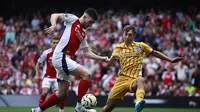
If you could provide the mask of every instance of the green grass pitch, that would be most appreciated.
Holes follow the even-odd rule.
[[[185,108],[180,109],[164,108],[146,108],[141,112],[200,112],[200,109],[183,109]],[[0,112],[30,112],[30,108],[32,107],[0,107]],[[116,108],[112,111],[115,112],[133,112],[133,108]],[[58,112],[58,108],[53,107],[51,108],[50,108],[44,112]],[[74,112],[74,108],[72,107],[65,107],[65,112]],[[96,112],[101,112],[100,109],[101,108],[96,107],[98,108],[94,108],[98,111]]]

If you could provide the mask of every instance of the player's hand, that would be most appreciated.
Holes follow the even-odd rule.
[[[177,57],[173,59],[169,62],[174,63],[176,63],[182,60],[184,60],[184,58],[182,57]]]
[[[107,62],[109,61],[109,59],[106,55],[106,57],[102,57],[102,59],[100,60]]]
[[[56,25],[53,25],[49,27],[43,30],[46,32],[44,33],[51,34],[55,31],[56,27]]]
[[[112,56],[115,58],[122,58],[122,54],[120,53],[118,53]]]

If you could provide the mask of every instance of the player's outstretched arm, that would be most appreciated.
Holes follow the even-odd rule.
[[[50,20],[51,26],[50,27],[45,29],[45,33],[51,34],[55,29],[56,28],[56,24],[58,20],[63,18],[64,14],[65,13],[53,13],[55,14],[51,14],[51,16]]]
[[[107,67],[111,67],[113,65],[115,61],[115,56],[111,56],[108,62]]]
[[[159,58],[163,60],[170,61],[168,62],[174,63],[178,62],[184,59],[183,57],[179,57],[173,58],[173,59],[168,57],[162,53],[158,51],[154,50],[153,50],[151,54],[152,55]]]
[[[39,67],[40,69],[40,63],[38,61],[35,67],[36,74],[36,78],[37,80],[40,76],[38,75],[40,75],[39,71],[40,71]]]
[[[111,56],[108,62],[107,67],[109,67],[113,65],[116,60],[117,59],[122,58],[122,55],[119,53],[116,54]]]
[[[90,47],[85,47],[83,48],[82,49],[82,50],[84,54],[84,56],[91,59],[98,60],[106,61],[106,62],[110,59],[106,56],[100,56],[93,53],[89,48]]]

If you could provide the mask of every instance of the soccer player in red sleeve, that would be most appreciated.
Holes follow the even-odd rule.
[[[57,45],[54,51],[52,61],[53,65],[56,70],[57,74],[58,86],[58,91],[57,91],[48,98],[40,107],[31,109],[31,112],[41,112],[54,105],[58,104],[59,101],[65,101],[67,96],[68,90],[70,83],[70,77],[71,73],[72,75],[80,77],[81,79],[79,86],[78,93],[78,98],[79,102],[75,109],[76,112],[96,112],[96,110],[92,109],[86,109],[80,105],[81,98],[85,95],[88,90],[90,86],[90,73],[84,67],[80,65],[76,62],[71,59],[70,57],[74,56],[75,52],[80,48],[82,50],[85,57],[90,58],[95,60],[108,61],[108,57],[105,57],[99,56],[90,51],[86,38],[86,32],[87,28],[91,27],[96,20],[98,19],[98,15],[95,9],[91,8],[89,8],[84,11],[83,15],[79,18],[76,16],[72,14],[66,13],[56,13],[51,15],[51,26],[45,30],[46,33],[50,33],[51,34],[55,29],[57,20],[60,19],[64,21],[65,29],[58,44]]]
[[[37,78],[40,77],[39,70],[40,72],[39,68],[40,70],[40,65],[44,63],[43,72],[42,78],[43,76],[42,85],[42,93],[39,100],[38,105],[38,106],[42,105],[46,98],[46,97],[48,94],[50,88],[54,88],[53,89],[55,92],[58,88],[58,85],[56,77],[56,71],[52,64],[52,56],[55,48],[58,43],[60,38],[58,38],[54,37],[53,39],[52,37],[51,44],[51,48],[48,49],[43,52],[38,60],[35,68],[36,72],[36,76]],[[58,103],[60,108],[59,112],[64,112],[64,104],[65,102],[63,101]]]

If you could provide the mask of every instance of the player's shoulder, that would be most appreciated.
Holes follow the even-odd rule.
[[[69,13],[64,13],[64,16],[67,17],[73,17],[78,19],[78,18],[75,14]]]
[[[120,48],[124,46],[126,44],[123,42],[118,44],[117,43],[116,48]]]
[[[50,48],[43,51],[44,54],[48,54],[48,53],[52,52],[52,49]]]
[[[79,19],[76,15],[69,13],[64,13],[64,21],[72,22],[78,20]]]
[[[138,45],[144,43],[142,42],[133,42],[133,44]]]
[[[137,46],[142,46],[147,44],[143,42],[142,42],[133,42],[133,44]]]

